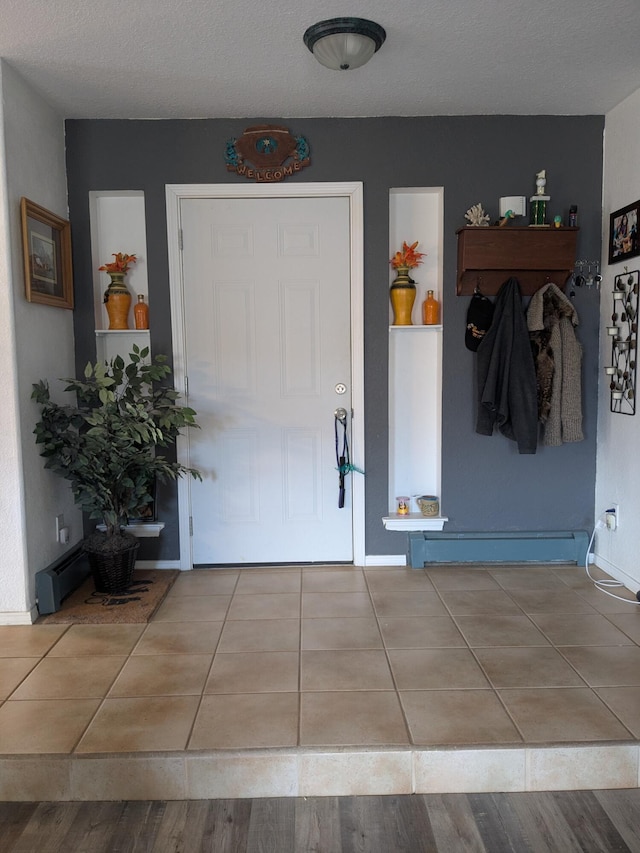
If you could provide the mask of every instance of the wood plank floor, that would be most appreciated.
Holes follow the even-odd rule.
[[[80,803],[0,803],[0,850],[6,853],[196,853],[207,850],[216,853],[437,853],[619,853],[640,853],[640,789],[626,790],[456,795],[425,795],[386,797],[291,798],[179,801]]]

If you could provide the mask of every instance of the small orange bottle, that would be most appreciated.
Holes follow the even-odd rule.
[[[440,321],[439,319],[440,309],[439,302],[434,297],[433,290],[427,290],[427,297],[423,304],[423,323],[426,325],[438,325]]]
[[[142,294],[138,296],[138,301],[134,308],[134,316],[135,328],[139,330],[149,329],[149,308],[145,301],[145,297]]]

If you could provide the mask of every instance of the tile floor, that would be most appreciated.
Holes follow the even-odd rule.
[[[322,754],[338,756],[354,750],[371,758],[446,749],[507,749],[539,747],[634,746],[625,756],[637,770],[640,729],[640,608],[596,591],[582,568],[574,566],[472,566],[405,568],[305,567],[194,571],[181,575],[149,625],[0,626],[0,767],[17,769],[16,757],[163,756],[262,755]],[[615,592],[635,601],[629,591]]]

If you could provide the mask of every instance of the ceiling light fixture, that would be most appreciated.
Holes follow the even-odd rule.
[[[304,34],[304,43],[322,65],[333,70],[345,70],[358,68],[367,62],[385,41],[386,31],[377,23],[361,18],[345,17],[325,20],[315,24],[308,28]]]

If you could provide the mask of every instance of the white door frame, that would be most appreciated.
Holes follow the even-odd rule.
[[[283,198],[348,197],[350,206],[351,324],[351,379],[352,389],[351,454],[355,465],[361,469],[364,464],[364,320],[363,215],[363,182],[328,182],[324,183],[259,184],[188,184],[166,185],[167,226],[174,380],[176,391],[187,397],[187,378],[185,374],[185,339],[181,250],[180,201],[189,198]],[[364,476],[354,471],[351,475],[353,540],[353,563],[358,566],[365,566],[365,546],[364,542],[365,502]],[[178,505],[181,569],[193,569],[190,529],[191,477],[178,479]],[[189,444],[187,438],[179,438],[177,446],[178,460],[188,466]]]

